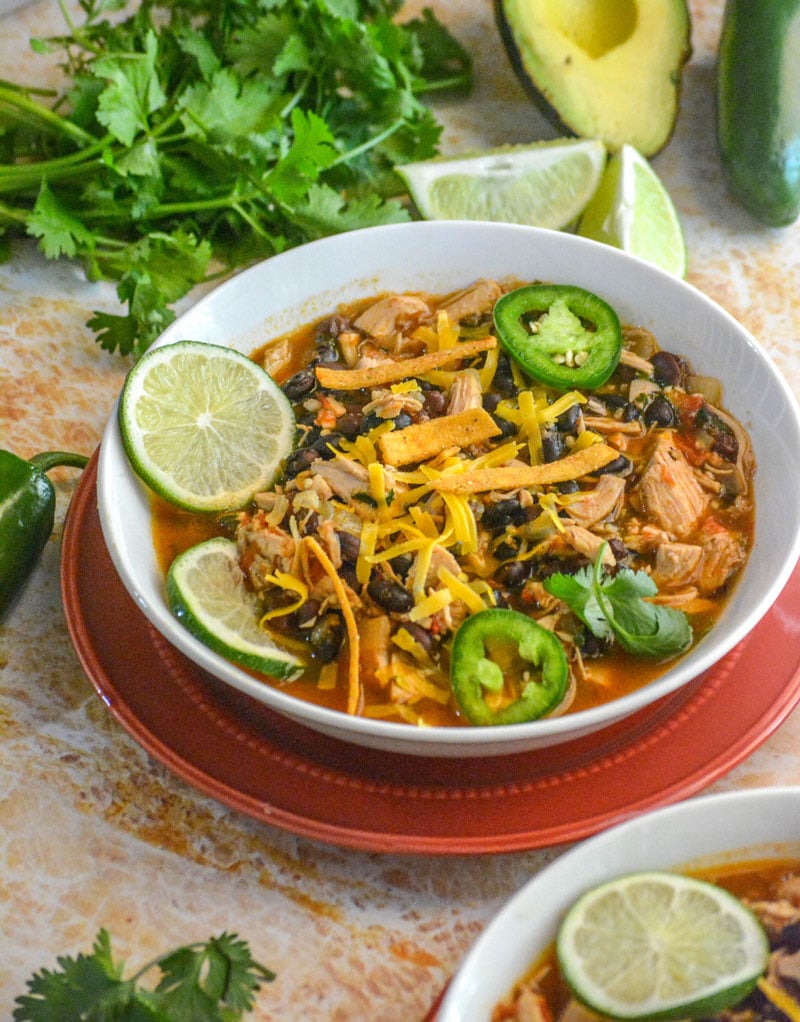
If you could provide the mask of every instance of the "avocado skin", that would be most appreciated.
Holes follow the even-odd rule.
[[[557,132],[562,135],[596,137],[607,143],[613,149],[622,143],[613,143],[606,138],[601,126],[594,132],[579,129],[559,112],[559,99],[546,91],[534,78],[525,60],[519,41],[523,34],[516,31],[512,19],[508,14],[506,0],[493,0],[494,14],[499,33],[514,71],[529,98]],[[675,88],[675,102],[670,121],[665,127],[657,144],[647,147],[637,144],[634,140],[623,139],[636,146],[643,155],[649,158],[660,152],[672,137],[678,112],[683,69],[692,54],[691,37],[691,17],[687,0],[674,0],[676,23],[683,28],[683,46],[674,54],[674,65],[670,76]],[[586,87],[591,90],[591,80]],[[595,0],[602,3],[607,0]]]
[[[520,49],[517,44],[515,33],[507,17],[503,0],[494,0],[494,11],[497,27],[515,73],[527,95],[542,114],[560,135],[576,135],[574,129],[562,120],[557,110],[548,100],[545,94],[539,90],[530,77],[525,66]]]
[[[787,226],[795,221],[800,213],[800,0],[726,0],[717,65],[717,134],[722,167],[730,191],[754,218],[771,227]]]

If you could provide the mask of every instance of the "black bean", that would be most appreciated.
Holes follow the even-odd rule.
[[[275,587],[265,591],[262,599],[264,611],[271,611],[286,607],[295,601],[296,595],[284,589]]]
[[[320,605],[319,601],[313,599],[309,599],[294,613],[295,623],[298,627],[309,624],[318,616],[320,609]]]
[[[633,469],[632,463],[625,455],[621,455],[602,468],[590,474],[597,476],[604,474],[623,475],[628,475]]]
[[[617,537],[612,537],[609,541],[609,547],[615,558],[618,563],[622,562],[628,559],[629,555],[629,551],[622,540]]]
[[[485,393],[482,398],[482,408],[488,412],[493,413],[502,399],[500,395],[496,393]]]
[[[337,420],[336,426],[336,430],[347,439],[354,441],[361,431],[363,422],[363,414],[359,412],[351,411],[346,413]]]
[[[436,418],[444,414],[447,406],[447,396],[442,390],[436,389],[432,389],[425,392],[423,399],[425,410],[431,418]]]
[[[433,637],[429,631],[418,624],[414,622],[404,622],[400,627],[408,632],[411,636],[426,652],[430,652],[434,643]]]
[[[531,514],[527,508],[523,508],[519,501],[512,498],[500,500],[485,506],[481,520],[481,524],[489,530],[494,531],[513,525],[519,525],[529,520]]]
[[[354,561],[343,561],[338,571],[340,578],[352,589],[358,592],[360,584],[357,577],[356,565]]]
[[[605,393],[600,395],[599,395],[606,407],[612,410],[624,408],[628,402],[627,398],[622,395],[611,393]]]
[[[330,663],[336,658],[344,640],[345,631],[341,617],[336,613],[327,613],[312,627],[309,637],[309,645],[312,657],[320,663]]]
[[[342,559],[349,561],[356,561],[358,557],[360,549],[360,538],[353,533],[340,529],[337,533]]]
[[[556,421],[556,428],[564,433],[572,433],[576,430],[581,413],[579,405],[573,405],[558,417]]]
[[[655,381],[662,386],[675,386],[680,382],[682,374],[682,365],[678,358],[670,352],[660,351],[654,354],[650,360],[653,366]]]
[[[493,388],[504,397],[511,397],[516,395],[518,391],[513,375],[511,362],[507,354],[501,353],[498,359],[498,362],[493,379]]]
[[[553,431],[547,431],[542,438],[542,451],[545,464],[556,461],[563,456],[566,446],[563,434]]]
[[[405,577],[411,569],[415,559],[413,555],[408,554],[404,554],[391,559],[390,564],[395,573],[401,577]]]
[[[635,404],[628,402],[623,409],[622,420],[624,422],[630,422],[638,420],[641,416],[641,411]]]
[[[501,540],[494,549],[494,556],[501,561],[507,561],[513,559],[519,553],[519,545],[509,540]]]
[[[780,932],[778,940],[778,946],[786,949],[791,953],[795,953],[800,950],[800,922],[793,922],[784,926]]]
[[[495,576],[499,584],[508,588],[516,588],[520,586],[530,577],[531,571],[531,561],[508,561],[499,568]]]
[[[730,462],[735,462],[738,456],[738,441],[735,434],[722,431],[716,434],[712,446],[712,450],[726,460]]]
[[[308,367],[298,371],[282,384],[283,392],[290,401],[295,401],[310,393],[315,389],[317,381],[313,369]]]
[[[340,352],[335,339],[327,335],[323,335],[317,339],[314,363],[329,366],[339,360]]]
[[[350,323],[346,318],[338,315],[334,315],[320,322],[316,328],[316,334],[317,338],[327,337],[336,338],[345,330],[350,329]]]
[[[315,535],[319,525],[319,514],[315,511],[311,511],[303,522],[302,530],[305,535]]]
[[[324,460],[330,460],[335,457],[335,452],[339,449],[338,438],[335,434],[330,433],[321,435],[309,445],[310,450],[314,451]]]
[[[407,412],[401,411],[393,420],[395,430],[401,430],[411,425],[413,420]]]
[[[319,453],[313,449],[303,448],[296,451],[288,457],[285,466],[285,473],[288,478],[292,478],[310,467],[312,463],[320,457]]]
[[[593,658],[601,656],[606,652],[608,645],[605,641],[595,636],[592,632],[586,631],[583,636],[579,644],[582,655],[586,658]]]
[[[367,591],[371,599],[386,611],[393,613],[408,613],[414,606],[413,595],[398,582],[385,576],[375,575],[368,584]]]
[[[513,422],[498,415],[492,413],[492,418],[494,422],[500,430],[503,437],[510,437],[516,435],[517,431],[517,427]]]
[[[565,494],[574,493],[578,491],[580,487],[576,480],[566,480],[558,485],[559,492]]]
[[[366,415],[362,421],[360,431],[362,434],[367,433],[384,423],[385,421],[373,411]]]
[[[677,421],[677,416],[674,408],[667,398],[662,395],[657,395],[648,405],[644,412],[644,422],[649,426],[654,426],[666,428],[675,425]]]

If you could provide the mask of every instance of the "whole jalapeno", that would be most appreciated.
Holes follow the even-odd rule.
[[[618,364],[622,348],[622,328],[616,312],[600,297],[579,287],[567,285],[525,285],[505,294],[495,303],[493,316],[496,332],[501,344],[529,376],[557,390],[566,391],[574,388],[595,389],[609,378]]]
[[[27,461],[6,450],[0,450],[0,617],[4,614],[32,571],[53,530],[56,498],[54,487],[45,473],[56,466],[84,467],[89,460],[85,456],[63,452],[43,452]]]

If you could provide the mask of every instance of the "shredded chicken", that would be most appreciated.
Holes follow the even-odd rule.
[[[665,531],[679,538],[687,536],[707,507],[708,497],[697,481],[691,467],[675,443],[672,431],[666,430],[658,435],[649,461],[639,483],[639,497],[642,506]]]

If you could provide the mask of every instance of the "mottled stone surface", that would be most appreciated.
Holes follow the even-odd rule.
[[[418,1021],[489,917],[514,890],[561,849],[474,858],[445,859],[364,854],[328,847],[259,825],[197,793],[146,755],[108,714],[78,663],[67,633],[59,591],[60,533],[77,473],[63,469],[53,474],[59,497],[56,531],[27,589],[0,628],[0,1018],[8,1018],[27,977],[39,967],[54,968],[56,955],[88,949],[99,926],[111,930],[118,953],[134,967],[167,948],[226,929],[240,933],[279,977],[261,996],[254,1019]],[[714,59],[722,2],[694,0],[694,56],[685,74],[682,108],[675,136],[654,162],[680,208],[690,251],[689,280],[739,318],[770,351],[792,386],[800,393],[800,225],[774,232],[757,226],[726,196],[714,144]],[[127,367],[123,361],[100,350],[84,324],[93,308],[115,308],[113,288],[88,284],[76,268],[46,262],[24,245],[0,271],[0,444],[24,456],[49,448],[94,451]],[[477,88],[471,100],[442,105],[447,149],[529,140],[552,135],[525,98],[505,57],[487,0],[435,0],[434,7],[475,55]],[[711,790],[800,782],[800,717],[795,713],[767,743]],[[45,0],[0,20],[0,77],[41,83],[45,73],[27,47],[28,34],[60,29],[56,0]]]

